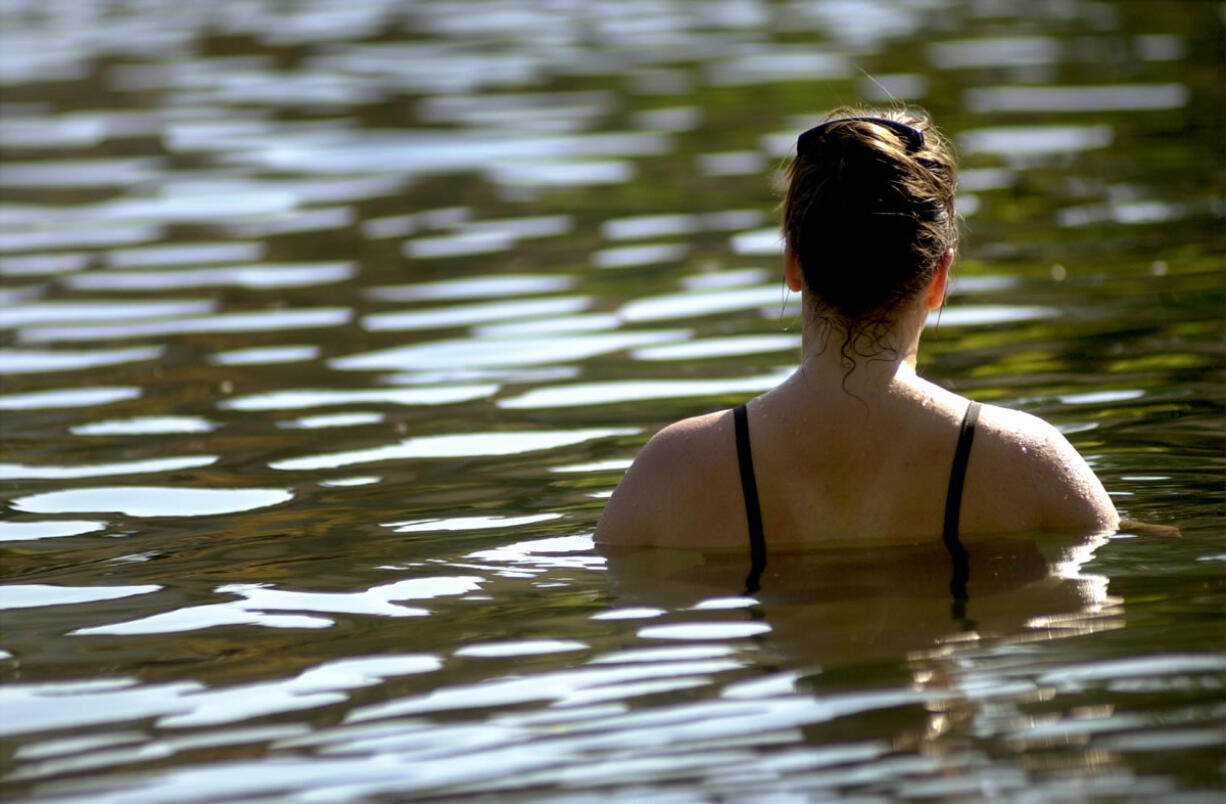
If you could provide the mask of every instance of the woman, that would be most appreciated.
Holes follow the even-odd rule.
[[[771,547],[811,546],[837,541],[915,543],[944,538],[957,568],[967,564],[962,542],[978,536],[1051,531],[1087,533],[1116,529],[1119,517],[1103,487],[1082,458],[1051,425],[1026,413],[971,402],[915,375],[916,351],[929,312],[942,306],[956,249],[955,166],[948,145],[926,118],[905,112],[864,112],[842,109],[800,136],[784,204],[784,277],[789,289],[802,293],[803,341],[801,365],[783,384],[743,406],[680,421],[656,434],[638,456],[608,503],[595,535],[604,544],[748,548],[759,573]]]

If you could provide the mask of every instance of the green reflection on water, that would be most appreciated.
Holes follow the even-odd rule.
[[[741,392],[531,410],[500,407],[497,402],[572,383],[742,379],[786,367],[785,353],[736,354],[701,360],[640,361],[624,351],[544,367],[554,374],[463,377],[464,365],[397,377],[329,370],[327,360],[421,343],[473,338],[467,323],[431,333],[371,332],[362,317],[472,303],[475,298],[379,300],[371,288],[501,275],[554,276],[608,317],[637,299],[705,292],[684,282],[761,268],[746,283],[777,282],[778,256],[737,254],[731,237],[769,224],[780,143],[832,106],[857,100],[866,85],[861,75],[916,74],[923,104],[952,136],[987,127],[1109,126],[1110,147],[1032,155],[967,152],[963,168],[1003,172],[971,193],[958,274],[1010,280],[950,298],[957,305],[1054,308],[1051,317],[932,328],[920,366],[929,377],[974,397],[1037,412],[1067,431],[1132,518],[1180,527],[1180,538],[1128,533],[1101,546],[1082,571],[1106,579],[1112,603],[1057,605],[1063,618],[1037,627],[1014,623],[979,641],[949,630],[945,600],[900,609],[926,621],[922,639],[864,598],[845,608],[796,607],[768,621],[779,634],[716,645],[741,664],[698,685],[609,701],[626,712],[665,717],[657,733],[702,720],[681,706],[721,704],[731,684],[795,671],[799,706],[823,695],[916,686],[932,700],[804,724],[772,745],[674,740],[676,753],[745,750],[724,760],[750,779],[774,758],[803,770],[818,748],[865,739],[900,762],[964,756],[1040,796],[1070,792],[1059,780],[1124,780],[1103,798],[1221,790],[1220,739],[1184,750],[1159,750],[1169,725],[1220,726],[1221,674],[1153,674],[1139,693],[1101,682],[1073,691],[1036,684],[1043,672],[1172,652],[1222,655],[1226,288],[1223,39],[1219,4],[1119,2],[1021,6],[984,17],[969,3],[886,9],[918,25],[859,46],[840,41],[831,20],[804,26],[805,4],[767,4],[765,21],[728,24],[703,48],[615,29],[643,9],[578,19],[575,50],[510,80],[489,68],[446,91],[421,80],[428,64],[396,76],[407,55],[394,50],[355,73],[316,60],[356,45],[438,45],[439,74],[467,75],[451,58],[520,53],[551,29],[480,28],[491,7],[428,3],[354,32],[339,14],[321,40],[293,40],[288,8],[268,10],[273,32],[236,6],[233,32],[151,5],[151,22],[187,28],[183,50],[143,50],[155,37],[100,34],[115,50],[87,59],[80,79],[37,74],[4,86],[4,118],[106,113],[151,115],[151,129],[64,145],[69,135],[0,140],[4,166],[62,160],[144,160],[45,172],[45,181],[4,185],[4,206],[39,206],[34,224],[7,207],[4,229],[51,245],[5,253],[5,292],[22,301],[99,301],[71,276],[100,276],[121,258],[107,248],[53,241],[57,217],[83,205],[158,198],[163,184],[208,180],[311,186],[327,163],[281,171],[231,157],[298,145],[306,128],[358,159],[371,133],[465,133],[455,120],[425,119],[426,100],[465,97],[481,112],[523,93],[597,92],[596,112],[513,117],[488,128],[505,138],[527,136],[540,121],[603,133],[663,129],[667,152],[591,157],[629,166],[626,182],[587,186],[510,185],[474,168],[405,178],[402,191],[299,202],[288,218],[183,221],[126,233],[161,244],[247,245],[216,263],[353,261],[357,276],[328,286],[207,289],[219,313],[346,306],[352,320],[328,331],[188,332],[143,337],[114,328],[92,348],[166,347],[151,364],[4,377],[4,394],[116,386],[132,392],[86,408],[6,411],[0,427],[10,463],[64,466],[218,454],[218,466],[139,478],[132,485],[246,489],[293,482],[293,502],[225,517],[140,519],[110,514],[100,530],[3,545],[5,582],[77,587],[163,585],[146,599],[30,609],[5,621],[3,677],[9,683],[135,679],[138,686],[187,680],[212,687],[284,680],[334,659],[412,652],[441,657],[441,672],[382,680],[308,712],[273,714],[271,724],[329,736],[356,708],[514,676],[552,679],[589,658],[646,648],[635,623],[589,619],[615,605],[618,592],[592,551],[487,554],[515,543],[590,532],[619,470],[558,473],[557,466],[629,459],[653,430],[677,418],[743,402]],[[235,600],[227,584],[267,584],[278,590],[356,594],[402,579],[437,575],[482,577],[481,593],[417,602],[431,613],[410,623],[357,613],[313,612],[332,624],[310,632],[259,624],[135,637],[66,637],[69,631]],[[641,432],[517,456],[390,461],[359,467],[379,483],[326,487],[355,473],[323,470],[287,480],[270,463],[382,447],[440,433],[627,428]],[[301,412],[231,410],[219,402],[301,389],[360,391],[497,383],[493,397],[434,407],[371,404],[377,416],[353,428],[288,429]],[[966,93],[974,88],[1137,85],[1184,85],[1187,104],[1160,110],[973,112]],[[149,759],[120,755],[76,772],[84,785],[119,784],[119,772],[147,771],[159,779],[203,764],[316,754],[266,738]],[[718,86],[707,70],[757,50],[768,60],[779,45],[854,56],[845,76]],[[493,220],[566,215],[572,226],[487,254],[415,259],[403,241],[452,236]],[[436,744],[483,767],[486,759],[447,726],[497,731],[512,716],[558,715],[541,701],[421,716]],[[357,82],[338,106],[288,94],[243,100],[191,86],[219,73],[239,85],[312,74]],[[1033,36],[1060,57],[1006,66],[994,46],[982,65],[939,69],[929,47],[952,39]],[[781,303],[668,322],[700,339],[798,332]],[[841,780],[813,790],[895,797],[911,782],[976,781],[966,766],[885,777],[876,765],[847,764],[870,782]],[[467,645],[518,638],[575,640],[589,646],[583,656],[451,657]],[[175,415],[210,422],[207,432],[73,435],[83,424]],[[607,220],[678,213],[707,222],[690,230],[625,241],[606,235]],[[253,124],[250,142],[204,135],[219,151],[183,149],[165,121],[193,121]],[[1028,742],[1032,723],[1111,721],[1116,715],[1141,719],[1134,730]],[[591,255],[607,248],[660,243],[689,247],[657,263],[598,270]],[[397,534],[393,522],[558,516],[532,525]],[[170,729],[116,715],[98,733],[164,749]],[[580,792],[617,793],[612,783],[587,787],[581,771],[624,756],[610,748],[557,759]],[[661,786],[628,772],[623,782],[725,794],[726,778],[663,770]],[[217,366],[214,355],[294,344],[300,362]],[[3,500],[89,485],[27,479],[0,487]],[[751,172],[716,176],[704,156],[748,152]],[[56,770],[7,785],[20,797],[49,796]],[[486,781],[496,797],[538,802],[555,778],[526,794],[497,789],[517,774]],[[57,24],[85,25],[70,14],[33,35],[59,62]],[[164,82],[139,92],[124,88],[126,67]],[[644,90],[664,69],[682,83],[680,94]],[[700,18],[709,4],[665,3],[680,18]],[[709,222],[737,209],[759,213],[728,229]],[[451,38],[429,25],[442,19],[477,27]],[[577,729],[617,736],[616,725],[577,718]],[[156,300],[199,299],[201,289],[164,289]],[[542,735],[527,730],[508,743],[531,753]],[[820,672],[799,663],[806,650],[823,653]],[[783,783],[815,783],[799,771],[779,771]],[[7,329],[4,346],[29,347],[19,330]],[[682,622],[692,615],[680,603],[662,619]],[[736,594],[707,580],[704,597]],[[1118,737],[1154,741],[1140,751]]]

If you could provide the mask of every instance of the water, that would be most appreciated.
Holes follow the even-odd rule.
[[[82,3],[6,1],[0,65],[0,206],[3,625],[0,719],[5,797],[50,802],[660,801],[789,802],[828,800],[1215,801],[1224,786],[1226,671],[1223,518],[1223,12],[1211,3],[628,2],[609,8],[577,2]],[[779,382],[797,358],[796,302],[782,288],[770,177],[799,130],[836,103],[893,96],[923,104],[957,141],[967,235],[950,301],[927,336],[920,370],[958,391],[1046,416],[1085,453],[1126,517],[1148,524],[1079,544],[1017,538],[979,546],[966,611],[951,611],[939,544],[866,550],[851,539],[805,554],[776,556],[761,593],[742,597],[747,556],[596,550],[589,539],[604,500],[645,438],[673,419],[735,404]]]

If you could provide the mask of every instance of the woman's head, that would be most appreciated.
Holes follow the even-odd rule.
[[[870,332],[877,338],[890,327],[900,305],[924,291],[930,284],[944,255],[957,245],[957,227],[954,211],[956,168],[948,146],[926,117],[908,112],[840,108],[828,115],[822,124],[800,136],[797,155],[788,170],[783,225],[786,243],[798,264],[809,299],[818,315],[844,331],[849,343]]]

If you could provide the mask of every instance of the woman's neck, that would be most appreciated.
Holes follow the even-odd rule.
[[[915,377],[916,357],[924,319],[903,311],[888,329],[880,333],[869,331],[848,342],[846,330],[813,314],[805,315],[802,337],[802,361],[800,373],[807,379],[806,385],[823,388],[834,388],[860,397],[875,396],[889,392],[901,381],[905,382]]]

